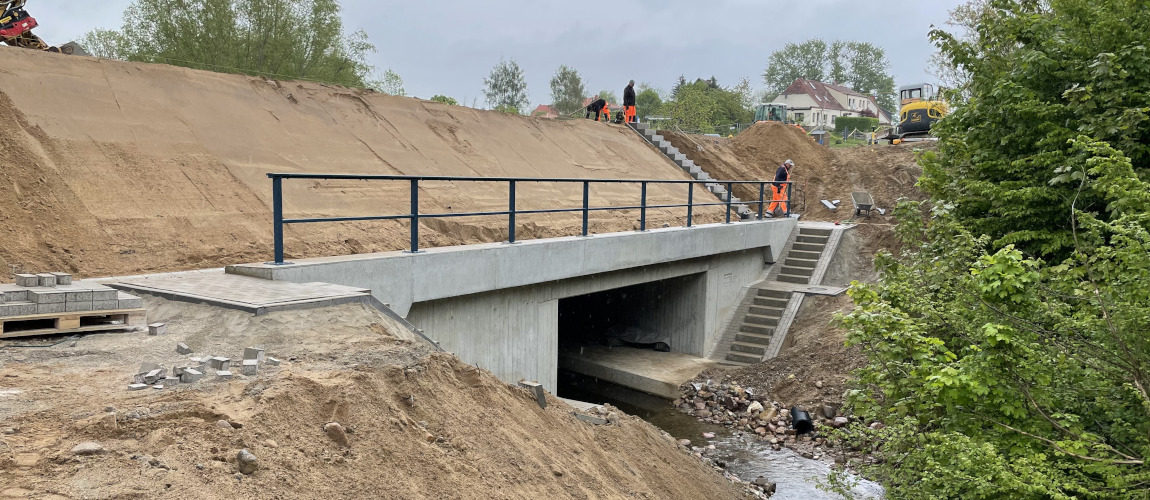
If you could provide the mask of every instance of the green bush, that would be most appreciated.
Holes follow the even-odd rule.
[[[865,132],[869,132],[874,128],[878,126],[879,122],[878,118],[862,117],[838,117],[836,121],[835,131],[840,134],[844,134],[856,129]]]

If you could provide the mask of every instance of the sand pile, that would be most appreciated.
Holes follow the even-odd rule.
[[[83,277],[198,268],[268,259],[271,251],[270,172],[475,176],[689,179],[629,129],[582,120],[560,121],[535,119],[305,82],[281,82],[159,65],[73,57],[0,47],[0,170],[0,267],[59,269]],[[288,217],[406,214],[409,208],[407,183],[287,181],[285,191]],[[287,232],[287,255],[301,257],[403,249],[409,235],[404,221],[290,226]],[[441,183],[426,183],[419,194],[423,213],[505,210],[507,186]],[[506,217],[424,220],[423,246],[498,241],[506,238]],[[517,208],[524,210],[581,206],[581,185],[520,184]],[[519,215],[518,235],[520,239],[575,234],[581,224],[577,214]],[[591,205],[638,205],[639,185],[593,186]],[[594,212],[590,229],[599,232],[633,229],[638,212]],[[685,190],[650,186],[651,204],[685,202]],[[683,213],[650,211],[652,225],[684,218]],[[718,220],[721,209],[700,209],[701,221]],[[695,198],[709,196],[700,188]]]
[[[922,194],[913,186],[921,172],[915,161],[915,149],[933,147],[929,145],[884,145],[829,149],[818,145],[797,128],[776,123],[759,123],[734,138],[718,138],[659,131],[714,178],[737,180],[773,180],[776,168],[787,159],[792,159],[796,165],[791,177],[798,187],[794,204],[806,220],[848,220],[853,214],[850,195],[852,191],[866,191],[871,193],[878,207],[891,209],[899,197],[922,199]],[[758,189],[748,186],[736,187],[736,195],[745,200],[759,200]],[[832,213],[819,203],[822,199],[843,201],[838,213]],[[771,198],[768,185],[764,197]]]
[[[637,418],[619,414],[617,424],[596,426],[575,419],[569,406],[551,397],[547,409],[540,409],[531,395],[445,353],[433,354],[387,324],[386,317],[358,304],[315,310],[280,312],[259,316],[149,298],[149,309],[168,322],[169,333],[155,338],[143,333],[93,335],[48,349],[0,349],[0,430],[0,498],[376,498],[401,499],[486,498],[745,498],[741,490],[682,449],[667,435]],[[201,382],[172,389],[129,392],[123,389],[140,357],[171,363],[166,353],[177,338],[221,356],[254,342],[265,342],[269,353],[286,360],[280,367],[262,367],[259,376]],[[240,474],[236,456],[245,448],[257,458],[258,471]],[[103,450],[84,457],[71,450],[85,441],[97,443]]]

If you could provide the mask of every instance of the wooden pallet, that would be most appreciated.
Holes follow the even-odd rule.
[[[147,327],[146,309],[123,309],[99,311],[87,311],[7,317],[0,318],[0,339],[7,338],[64,334],[99,331],[132,329]]]

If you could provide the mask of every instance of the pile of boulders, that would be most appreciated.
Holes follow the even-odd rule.
[[[156,389],[172,388],[180,384],[189,384],[198,382],[211,370],[218,380],[227,380],[234,377],[230,358],[208,355],[190,357],[188,361],[176,365],[171,372],[155,363],[145,362],[134,376],[133,381],[127,388],[131,391],[143,390],[150,387]],[[281,362],[277,358],[266,356],[264,347],[256,347],[244,348],[243,358],[239,366],[243,376],[256,376],[261,363],[272,366],[278,366]],[[179,341],[176,349],[179,354],[188,355],[193,354],[193,350],[184,343]],[[165,331],[166,327],[162,324],[149,325],[151,331],[159,330]]]
[[[709,380],[705,382],[688,383],[680,387],[681,397],[673,403],[679,410],[695,417],[702,422],[724,426],[734,430],[748,433],[770,441],[777,448],[790,437],[797,434],[793,424],[793,416],[785,404],[772,400],[765,394],[759,393],[753,388],[740,386],[736,381],[716,383]],[[816,409],[805,410],[810,415],[814,429],[811,435],[813,441],[824,441],[819,435],[819,428],[842,428],[851,421],[848,417],[838,415],[840,404],[829,402]]]

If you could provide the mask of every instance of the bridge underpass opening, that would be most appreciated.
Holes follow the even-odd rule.
[[[703,273],[695,274],[560,299],[558,303],[558,396],[595,402],[617,399],[609,396],[617,391],[613,384],[663,397],[673,397],[684,371],[698,370],[703,358],[705,335],[706,279]]]

